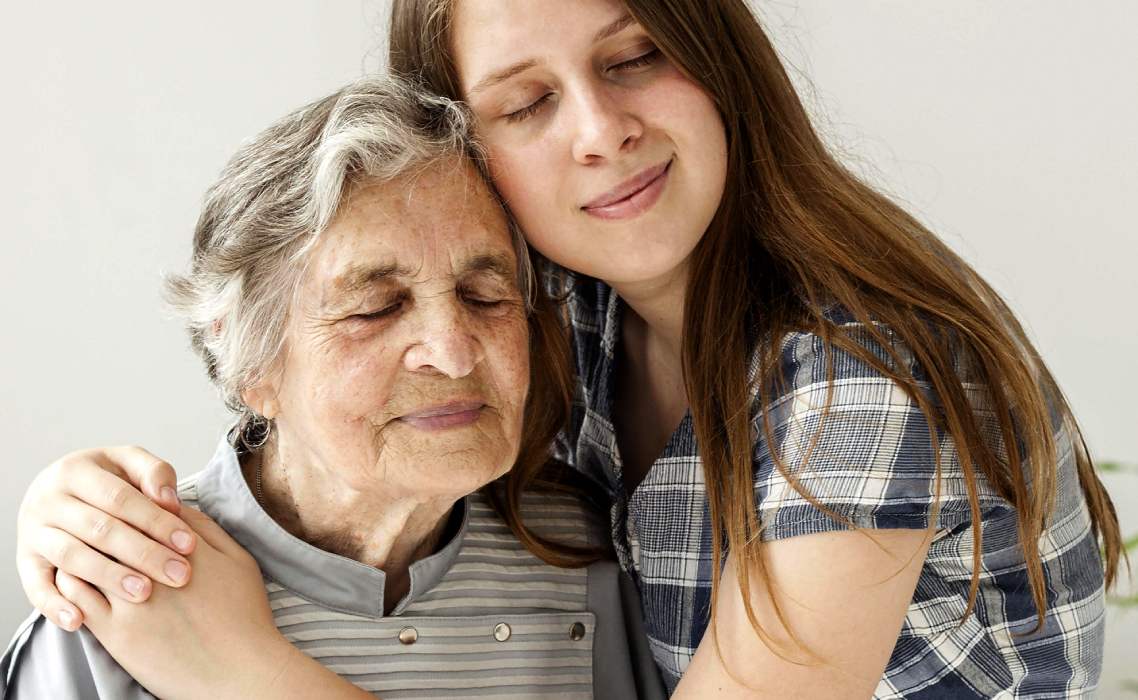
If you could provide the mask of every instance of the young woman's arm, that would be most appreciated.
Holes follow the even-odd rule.
[[[243,698],[360,700],[374,697],[327,669],[290,644],[276,629],[259,568],[253,558],[206,515],[186,507],[181,515],[201,539],[192,558],[200,574],[180,591],[158,586],[146,605],[136,605],[102,594],[99,590],[63,572],[56,577],[61,591],[81,608],[88,628],[102,645],[133,678],[160,698]]]
[[[745,614],[734,562],[729,559],[722,578],[717,613],[673,696],[675,700],[713,698],[868,698],[873,695],[895,645],[929,547],[930,531],[920,529],[840,531],[806,535],[764,543],[761,551],[771,585],[750,581],[750,599],[760,625],[773,639],[777,653],[757,636]],[[772,593],[783,616],[781,621],[771,603]],[[791,640],[792,634],[802,643],[797,647]]]

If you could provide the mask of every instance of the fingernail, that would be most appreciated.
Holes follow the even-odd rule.
[[[161,487],[160,493],[161,499],[170,503],[181,503],[175,490],[169,486]]]
[[[182,552],[188,552],[193,543],[193,538],[188,532],[177,530],[172,533],[171,540],[175,547]]]
[[[70,630],[73,628],[75,616],[70,610],[63,610],[59,612],[58,617],[60,623],[63,628]]]
[[[182,562],[175,560],[171,560],[166,563],[164,569],[166,574],[174,583],[182,583],[186,578],[188,574],[188,567]]]
[[[136,576],[128,576],[123,579],[122,584],[123,588],[133,597],[140,597],[144,591],[145,583],[142,579]]]

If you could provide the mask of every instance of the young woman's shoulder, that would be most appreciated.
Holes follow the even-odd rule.
[[[826,333],[801,330],[787,333],[779,339],[777,366],[761,391],[756,387],[752,416],[756,497],[764,522],[764,540],[852,527],[872,528],[926,528],[932,520],[939,529],[951,529],[970,521],[969,479],[951,435],[936,420],[940,400],[912,348],[886,325],[861,323],[839,306],[826,311],[832,325]],[[1003,449],[984,385],[975,381],[967,358],[963,353],[953,358],[955,376],[962,383],[983,434],[998,452]],[[1010,506],[976,469],[976,494],[983,512],[1010,511]],[[909,386],[899,378],[912,377]]]
[[[893,373],[909,374],[936,414],[939,399],[913,349],[886,325],[868,327],[836,308],[830,317],[848,343],[804,331],[785,334],[779,341],[778,392],[770,391],[755,412],[755,494],[765,541],[843,529],[907,529],[932,527],[936,531],[901,632],[897,654],[886,671],[886,682],[901,695],[927,688],[933,671],[914,661],[966,643],[971,651],[958,653],[939,673],[949,678],[979,679],[998,691],[1029,672],[1040,686],[1071,694],[1094,686],[1100,663],[1104,572],[1077,473],[1075,435],[1068,421],[1054,423],[1056,499],[1042,539],[1047,548],[1042,573],[1048,598],[1043,631],[1027,637],[1037,623],[1028,570],[1018,533],[1016,512],[980,468],[967,464],[951,434],[929,417]],[[1003,459],[1007,459],[998,417],[968,355],[963,351],[951,358],[956,379],[963,385],[982,442]],[[975,562],[974,535],[982,539],[978,596],[969,615],[970,584]],[[978,503],[979,523],[970,505],[973,493]]]
[[[847,382],[862,379],[884,379],[888,376],[882,369],[912,378],[927,385],[929,378],[912,346],[884,322],[863,322],[842,306],[830,305],[823,312],[829,327],[827,334],[804,329],[784,333],[779,340],[779,368],[776,379],[780,383],[772,388],[776,394],[786,394],[781,389],[792,391],[826,381]],[[982,389],[965,348],[957,342],[958,350],[952,354],[952,371],[960,382],[977,389]],[[931,321],[926,323],[930,334],[955,339],[955,333],[951,328],[938,327]],[[929,398],[936,400],[935,393],[929,392]]]

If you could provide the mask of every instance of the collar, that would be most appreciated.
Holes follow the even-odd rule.
[[[237,453],[223,438],[207,468],[198,475],[196,489],[200,509],[212,518],[253,556],[265,576],[313,603],[345,613],[379,618],[383,617],[385,574],[382,570],[315,547],[289,533],[268,515],[256,500],[243,476]],[[458,529],[448,528],[449,541],[435,553],[410,565],[410,591],[392,610],[392,615],[399,615],[415,600],[438,584],[456,560],[468,527],[469,513],[468,499],[464,498],[455,505],[462,510]]]

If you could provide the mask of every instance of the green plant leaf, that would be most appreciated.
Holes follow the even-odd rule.
[[[1095,467],[1099,472],[1108,473],[1129,473],[1138,474],[1138,466],[1130,464],[1126,464],[1118,461],[1111,460],[1109,461],[1101,461],[1095,462]]]

